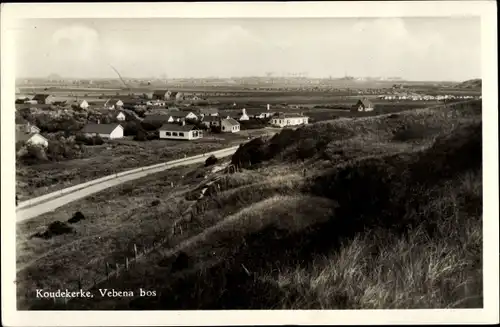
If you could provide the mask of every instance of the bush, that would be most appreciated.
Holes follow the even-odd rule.
[[[42,146],[30,144],[29,143],[26,147],[26,152],[22,154],[19,158],[20,162],[21,162],[27,165],[31,165],[43,162],[48,161],[47,154],[46,156],[45,150]]]
[[[75,138],[75,142],[79,144],[82,144],[90,146],[95,145],[100,145],[104,144],[104,140],[98,135],[92,137],[88,137],[85,135],[81,134],[77,134]]]
[[[75,223],[81,220],[84,220],[85,218],[83,214],[79,211],[77,212],[73,215],[74,216],[67,221],[70,223]]]
[[[156,199],[157,200],[152,201],[151,206],[156,206],[160,204],[160,200]]]
[[[240,124],[240,128],[241,130],[258,129],[263,128],[269,125],[270,119],[266,119],[254,118],[256,119],[244,120],[239,122]]]
[[[55,236],[66,234],[73,232],[73,228],[72,228],[65,223],[60,221],[55,221],[48,225],[48,226],[45,232],[41,233],[37,233],[32,237],[36,237],[45,239],[49,239]]]
[[[138,130],[136,136],[135,134],[134,140],[139,141],[147,141],[147,133],[142,130]]]
[[[130,121],[123,124],[124,126],[124,136],[133,136],[137,135],[140,130],[144,130],[143,129],[139,122],[134,121]]]
[[[71,159],[78,158],[81,154],[81,148],[73,142],[65,142],[58,140],[50,140],[46,152],[47,158],[52,161],[58,161]]]
[[[259,163],[267,159],[266,152],[264,148],[266,143],[260,138],[256,138],[247,143],[241,145],[232,157],[231,163],[237,167],[246,168]]]
[[[215,156],[216,155],[211,155],[210,157],[206,159],[205,163],[205,167],[206,167],[216,164],[218,160]]]
[[[299,146],[297,150],[297,154],[298,158],[303,160],[309,158],[313,157],[317,152],[316,141],[313,139],[307,139],[301,142],[300,142]]]

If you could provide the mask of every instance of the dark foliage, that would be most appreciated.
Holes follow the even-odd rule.
[[[32,236],[33,237],[45,239],[49,239],[55,236],[72,233],[73,232],[73,228],[72,228],[65,223],[60,221],[55,221],[48,225],[46,230],[42,233],[37,233]]]
[[[210,157],[205,160],[205,167],[206,167],[216,164],[218,160],[215,156],[216,155],[211,155]]]
[[[85,219],[85,216],[79,211],[78,211],[67,221],[70,223],[75,223]]]

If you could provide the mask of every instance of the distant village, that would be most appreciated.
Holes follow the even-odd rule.
[[[73,111],[86,111],[88,123],[79,132],[87,137],[99,137],[105,139],[119,139],[124,137],[124,123],[130,120],[139,121],[143,123],[158,126],[157,130],[159,139],[181,140],[194,140],[203,138],[205,130],[221,133],[240,133],[242,123],[246,121],[259,120],[265,120],[266,125],[276,127],[298,126],[309,124],[309,116],[295,110],[299,106],[277,105],[273,108],[269,104],[264,108],[249,108],[241,107],[235,103],[222,109],[215,108],[211,105],[200,106],[192,105],[201,102],[207,102],[207,95],[202,93],[172,91],[163,89],[143,93],[139,95],[117,96],[106,98],[105,94],[79,97],[75,95],[74,100],[68,101],[68,97],[62,97],[48,93],[42,93],[31,96],[21,96],[16,99],[16,108],[28,108],[34,114],[38,111],[48,112],[55,116]],[[401,91],[394,88],[385,95],[378,95],[375,99],[390,101],[429,101],[433,100],[441,101],[478,98],[482,96],[438,95],[434,96]],[[46,147],[49,141],[40,133],[40,129],[21,120],[16,120],[16,142],[36,144]],[[362,94],[358,99],[352,99],[351,110],[361,112],[373,111],[376,105]],[[51,108],[54,110],[44,110],[44,106]],[[20,94],[19,88],[15,93]]]
[[[88,113],[88,123],[79,131],[86,137],[99,137],[105,139],[119,139],[124,137],[124,124],[128,119],[155,126],[161,125],[157,130],[159,139],[182,140],[194,140],[203,138],[205,130],[221,133],[238,133],[241,129],[241,122],[262,119],[266,119],[268,126],[281,127],[305,125],[309,123],[309,118],[301,113],[287,112],[284,108],[272,109],[269,104],[264,108],[238,108],[236,103],[224,110],[212,107],[199,107],[191,109],[189,105],[180,106],[178,102],[200,100],[201,95],[190,93],[176,92],[165,90],[158,90],[133,97],[129,96],[117,96],[95,103],[83,99],[69,102],[47,93],[36,94],[31,97],[21,97],[16,100],[16,108],[29,108],[30,112],[34,114],[41,112],[52,114],[55,118],[71,111],[84,111]],[[21,119],[16,119],[16,142],[30,143],[47,147],[49,142],[41,133],[39,128]],[[113,122],[107,123],[103,122],[104,118],[112,116]],[[50,107],[57,110],[46,110]]]

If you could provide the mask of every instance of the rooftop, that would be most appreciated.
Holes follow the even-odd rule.
[[[105,134],[109,134],[115,130],[118,126],[122,126],[119,124],[88,124],[82,129],[82,133],[90,133]]]
[[[169,123],[165,124],[163,124],[159,129],[159,130],[168,131],[175,131],[186,132],[197,129],[195,125],[184,125]]]

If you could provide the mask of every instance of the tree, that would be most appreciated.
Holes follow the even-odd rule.
[[[134,140],[139,141],[147,141],[147,136],[146,132],[145,132],[141,129],[140,128],[137,132],[136,137],[135,135]]]

